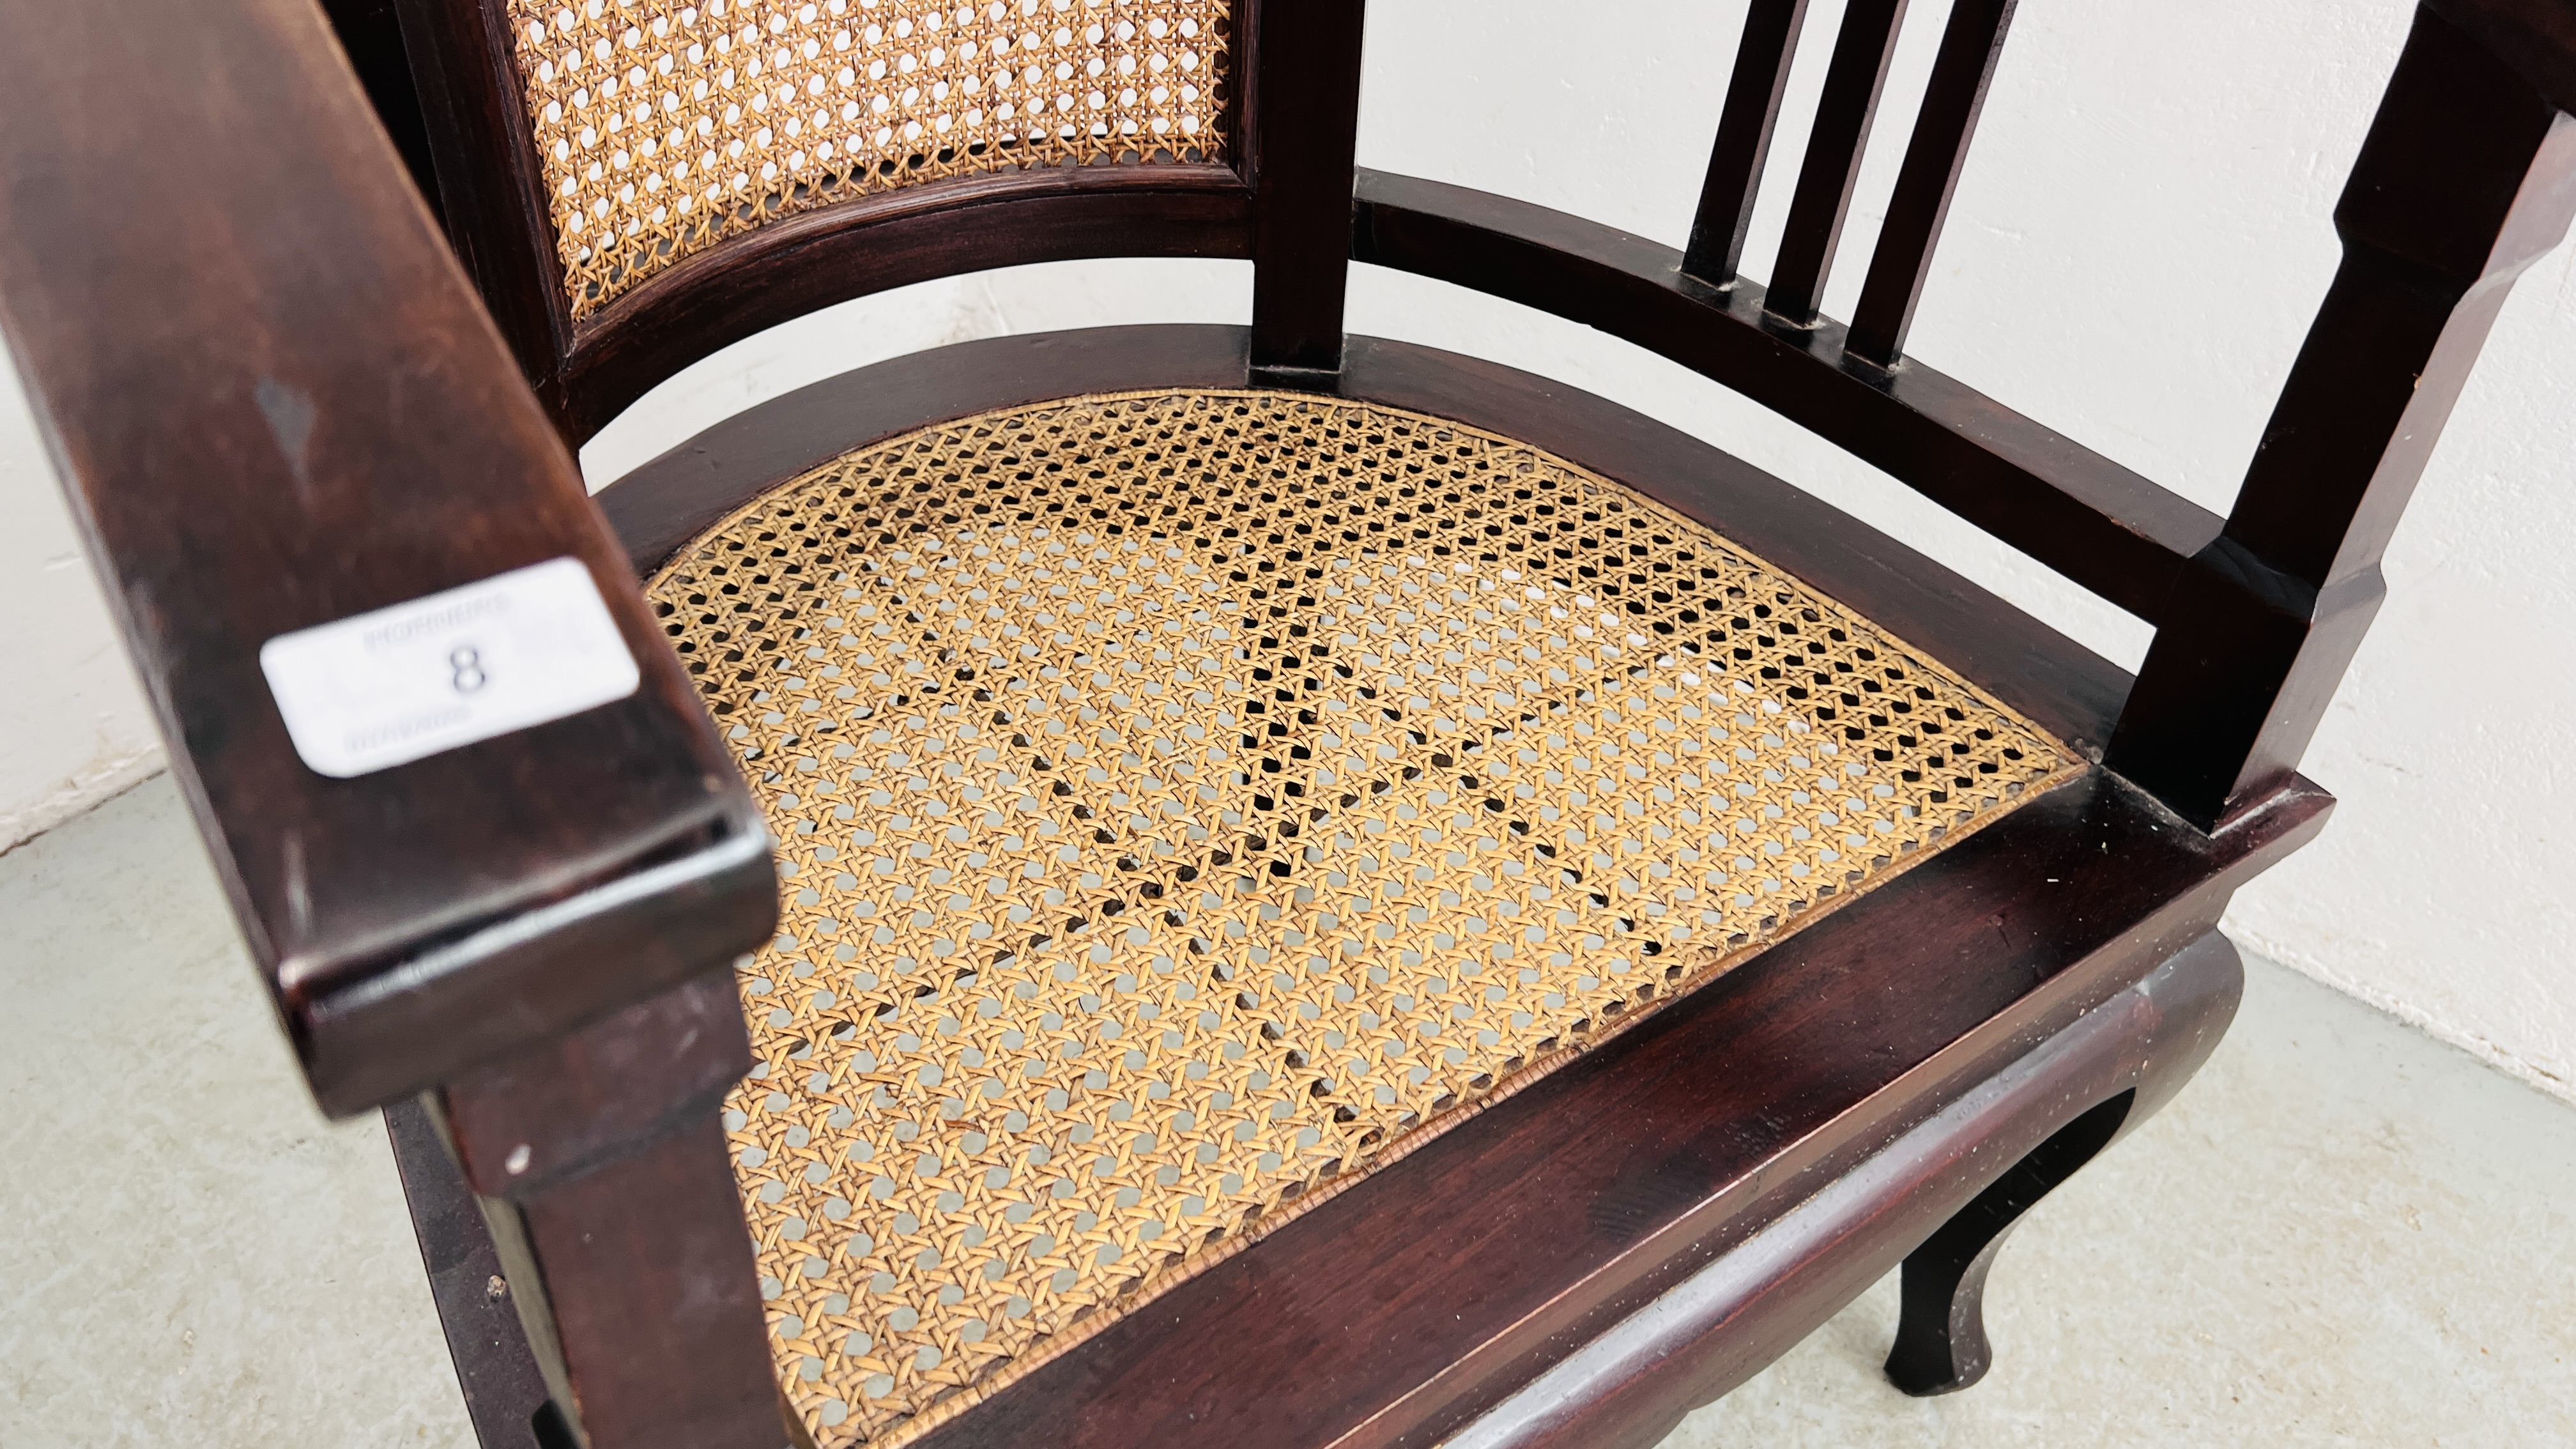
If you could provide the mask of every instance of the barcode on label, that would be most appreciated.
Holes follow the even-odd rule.
[[[389,607],[271,638],[260,649],[261,666],[299,756],[312,770],[336,778],[355,777],[575,714],[634,694],[641,675],[587,567],[575,558],[560,558]]]

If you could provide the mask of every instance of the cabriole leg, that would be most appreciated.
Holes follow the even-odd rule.
[[[1884,1370],[1893,1384],[1909,1395],[1928,1396],[1958,1391],[1979,1382],[1990,1366],[1992,1356],[1982,1320],[1982,1295],[1989,1270],[2007,1235],[2028,1209],[2092,1158],[2117,1132],[2136,1099],[2131,1090],[2099,1104],[2053,1135],[1949,1220],[1902,1263],[1900,1326]]]

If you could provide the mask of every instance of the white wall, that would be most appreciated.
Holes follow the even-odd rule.
[[[1911,352],[2216,510],[2225,508],[2337,254],[2327,217],[2407,28],[2402,0],[2023,0],[1912,341]],[[2392,598],[2312,750],[2308,769],[2345,802],[2323,840],[2243,894],[2229,924],[2251,946],[2378,1004],[2554,1093],[2576,1099],[2576,914],[2566,903],[2576,715],[2576,408],[2576,293],[2565,248],[2524,277],[2386,562]],[[1362,160],[1577,211],[1677,246],[1684,235],[1742,11],[1741,0],[1601,0],[1590,27],[1547,0],[1374,0]],[[2143,656],[2145,626],[1951,519],[1897,484],[1696,377],[1586,330],[1438,286],[1364,269],[1353,279],[1352,327],[1493,357],[1587,385],[1769,467],[1938,555],[2128,666]],[[744,343],[664,386],[584,450],[595,487],[733,409],[853,365],[964,337],[1113,321],[1242,319],[1249,279],[1240,264],[1127,262],[1028,268],[926,285],[832,310]],[[13,627],[0,652],[0,844],[133,777],[148,733],[84,572],[49,564],[71,545],[21,422],[0,407],[0,601]],[[1827,310],[1847,316],[1947,4],[1916,0]],[[1765,275],[1840,0],[1816,0],[1746,271]]]
[[[164,768],[157,731],[62,503],[54,475],[15,375],[0,355],[0,851],[79,812]]]

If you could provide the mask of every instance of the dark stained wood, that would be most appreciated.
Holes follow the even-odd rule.
[[[0,294],[9,340],[246,939],[325,1109],[343,1115],[401,1097],[694,976],[765,937],[775,914],[761,820],[557,439],[455,268],[315,6],[293,0],[157,0],[120,8],[10,3],[0,55]],[[566,555],[587,563],[644,675],[630,700],[353,780],[325,779],[297,757],[257,663],[260,644],[278,635]],[[206,77],[136,89],[132,76]]]
[[[1850,328],[1847,351],[1882,366],[1893,366],[1901,351],[2018,0],[1955,0]]]
[[[562,1365],[553,1403],[578,1405],[578,1423],[591,1449],[777,1449],[786,1439],[767,1343],[752,1244],[728,1165],[722,1124],[712,1106],[686,1128],[526,1199],[486,1200],[485,1208],[524,1322],[544,1324],[553,1341],[536,1343],[538,1360]],[[519,1285],[542,1283],[542,1301]]]
[[[395,0],[324,0],[323,8],[353,70],[357,73],[370,103],[402,157],[407,171],[435,216],[441,212],[429,134],[402,37]]]
[[[2226,820],[2294,770],[2385,592],[2378,562],[2516,274],[2563,238],[2576,208],[2576,122],[2449,21],[2421,12],[2335,214],[2345,257],[2289,376],[2223,534],[2199,551],[2181,577],[2110,750],[2111,763],[2205,828]]]
[[[1744,281],[1722,291],[1683,274],[1673,249],[1558,212],[1464,188],[1362,169],[1355,258],[1467,286],[1601,329],[1696,370],[1836,444],[2120,607],[2155,623],[2181,565],[2220,531],[2217,516],[1936,371],[1916,364],[1891,372],[1844,357],[1842,328],[1829,320],[1801,330],[1766,319],[1764,290]]]
[[[716,973],[633,1007],[546,1048],[453,1083],[430,1108],[405,1102],[386,1111],[416,1228],[479,1440],[488,1449],[564,1449],[575,1403],[594,1449],[647,1445],[777,1445],[783,1432],[761,1330],[754,1266],[715,1109],[751,1059],[729,971]]]
[[[1337,394],[1401,406],[1501,432],[1603,472],[1702,520],[1930,652],[2061,738],[2098,752],[2129,685],[2125,673],[1937,563],[1795,488],[1679,431],[1575,388],[1492,363],[1395,341],[1352,337]],[[992,409],[1058,397],[1163,386],[1240,387],[1249,383],[1247,337],[1240,328],[1167,324],[978,340],[852,371],[744,411],[610,485],[598,499],[641,572],[651,572],[706,527],[780,481],[844,453],[911,429]]]
[[[561,355],[571,344],[572,324],[540,169],[513,63],[504,7],[471,0],[395,0],[435,168],[446,236],[542,405],[560,420],[564,403],[558,376]]]
[[[0,55],[0,306],[209,846],[322,1106],[342,1115],[437,1085],[466,1175],[485,1191],[503,1242],[467,1232],[412,1117],[394,1125],[428,1216],[423,1245],[479,1424],[545,1448],[557,1420],[527,1401],[532,1370],[586,1426],[593,1449],[779,1441],[756,1279],[714,1106],[750,1058],[726,963],[773,928],[776,883],[760,818],[653,623],[568,456],[458,272],[316,8],[293,0],[176,0],[115,10],[11,5]],[[632,700],[355,779],[325,779],[298,759],[258,668],[259,645],[276,635],[562,556],[587,563],[645,677]],[[493,1306],[517,1311],[546,1351],[513,1360]],[[204,78],[134,89],[133,76]]]
[[[2535,88],[2562,110],[2576,112],[2576,11],[2559,0],[2428,0],[2422,7],[2446,18],[2482,44],[2494,56],[2516,70]]]
[[[1684,273],[1721,288],[1734,282],[1758,197],[1758,191],[1807,8],[1806,0],[1751,0],[1682,266]]]
[[[1907,7],[1907,0],[1849,0],[1828,69],[1767,293],[1766,309],[1793,326],[1813,325],[1838,245],[1886,74]]]
[[[724,793],[741,788],[730,760],[703,761],[687,782],[716,799],[689,828],[607,842],[596,871],[571,877],[565,859],[604,816],[623,824],[622,774],[646,777],[666,741],[600,743],[601,723],[586,715],[539,727],[540,741],[520,746],[536,763],[516,780],[552,806],[521,800],[522,817],[478,825],[454,820],[470,803],[430,805],[409,798],[432,784],[377,785],[371,794],[394,797],[393,819],[444,832],[387,846],[380,835],[326,818],[326,826],[287,829],[345,857],[333,875],[364,878],[371,861],[426,859],[464,881],[446,898],[421,885],[414,916],[350,947],[341,973],[305,984],[293,975],[311,958],[287,957],[275,968],[311,1086],[324,1110],[340,1115],[391,1100],[561,1033],[757,945],[776,925],[776,884],[766,836],[756,816],[718,814]],[[530,879],[498,878],[494,858],[524,862]],[[444,783],[466,772],[452,764],[427,778]],[[443,838],[462,860],[429,854]],[[565,777],[609,796],[563,790]],[[514,776],[496,771],[488,788],[504,789]],[[566,842],[561,856],[544,849],[547,839]],[[323,875],[305,862],[307,881]]]
[[[1987,1277],[2009,1232],[2033,1204],[2071,1176],[2115,1138],[2129,1118],[2135,1095],[2127,1091],[2085,1112],[2057,1132],[1946,1221],[1939,1230],[1905,1258],[1902,1271],[1900,1322],[1884,1371],[1897,1388],[1917,1398],[1960,1391],[1980,1381],[1992,1364],[1992,1349],[1984,1331],[1982,1296]]]
[[[1119,1321],[919,1441],[924,1449],[1045,1442],[1066,1449],[1187,1441],[1250,1448],[1433,1444],[1939,1112],[2205,934],[2237,885],[2315,833],[2328,802],[2302,784],[2218,840],[2191,831],[2117,778],[2097,773],[2033,802],[1404,1157]],[[2045,1132],[2039,1131],[1891,1229],[1850,1292],[1895,1262]],[[1821,1322],[1840,1289],[1778,1312]],[[1804,1262],[1778,1268],[1801,1283]]]
[[[1290,386],[1329,376],[1340,368],[1351,223],[1350,205],[1360,83],[1364,0],[1249,0],[1252,46],[1244,134],[1255,198],[1254,289],[1251,345],[1254,370],[1267,382]]]
[[[2004,1162],[2104,1095],[2129,1103],[2124,1126],[2142,1122],[2195,1072],[2221,1036],[2241,996],[2243,971],[2232,947],[2214,931],[1811,1197],[1549,1370],[1450,1439],[1451,1449],[1651,1449],[1689,1412],[1747,1380],[1877,1280],[1930,1216],[1964,1201]]]
[[[725,1092],[748,1070],[752,1056],[730,970],[713,972],[544,1046],[450,1082],[437,1096],[438,1115],[465,1183],[478,1195],[533,1354],[558,1410],[578,1422],[594,1449],[777,1448],[781,1430],[752,1248],[717,1112]]]
[[[578,327],[561,373],[562,406],[569,437],[586,438],[661,380],[726,345],[819,308],[889,288],[982,268],[1107,256],[1240,258],[1253,254],[1252,197],[1232,170],[1217,166],[1165,164],[1152,166],[1099,166],[987,175],[915,187],[777,221],[697,255],[648,280]],[[1338,290],[1332,315],[1338,336]]]
[[[486,1197],[529,1197],[707,1114],[751,1066],[752,1056],[731,970],[710,972],[530,1052],[487,1065],[446,1084],[437,1095],[453,1151],[469,1186]]]
[[[464,1182],[429,1109],[416,1099],[387,1105],[383,1114],[428,1277],[468,1413],[482,1449],[559,1449],[537,1437],[536,1420],[552,1404],[544,1377],[530,1349],[477,1199]]]

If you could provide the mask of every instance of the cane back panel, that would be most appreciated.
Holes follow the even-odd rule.
[[[1071,165],[1224,160],[1229,150],[1231,3],[1221,0],[506,0],[506,14],[573,315],[581,318],[686,257],[780,217],[879,192],[977,173]]]
[[[903,1439],[1573,1053],[2075,771],[2063,746],[1856,614],[1644,496],[1506,438],[1388,408],[1275,392],[1188,391],[1075,399],[987,414],[865,448],[781,486],[687,547],[649,586],[656,607],[768,808],[788,896],[781,936],[742,975],[759,1061],[727,1113],[787,1391],[822,1445]]]

